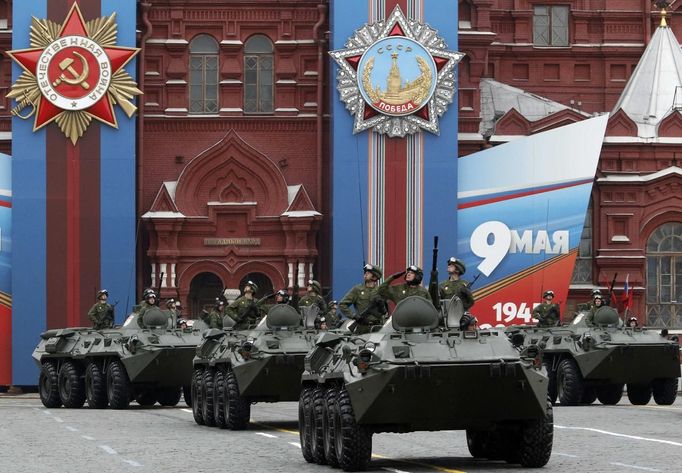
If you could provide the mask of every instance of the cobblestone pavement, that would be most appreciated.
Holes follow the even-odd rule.
[[[193,421],[191,410],[182,403],[174,408],[140,408],[134,402],[129,410],[45,409],[36,394],[0,397],[0,472],[24,473],[191,472],[232,472],[249,473],[272,472],[329,472],[331,468],[306,463],[300,453],[296,403],[257,404],[252,407],[252,422],[247,431],[236,432],[200,426]],[[553,453],[545,472],[679,472],[682,455],[682,399],[671,406],[631,406],[624,400],[616,406],[555,407],[555,437]],[[392,472],[523,471],[519,466],[472,459],[467,449],[464,431],[401,434],[375,434],[373,441],[373,459],[369,471]]]

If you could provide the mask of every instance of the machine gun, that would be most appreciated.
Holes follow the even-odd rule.
[[[156,298],[155,305],[158,306],[160,305],[160,294],[162,283],[164,276],[165,272],[161,272],[159,278],[157,287],[156,292]]]
[[[372,316],[381,317],[388,312],[388,307],[386,301],[381,297],[377,295],[371,299],[369,305],[353,319],[353,323],[349,324],[348,329],[353,332],[358,325],[368,325],[368,318]]]
[[[433,252],[432,257],[432,267],[430,275],[429,288],[428,290],[432,301],[435,307],[439,309],[440,293],[439,295],[438,278],[437,260],[438,254],[438,236],[434,236]]]

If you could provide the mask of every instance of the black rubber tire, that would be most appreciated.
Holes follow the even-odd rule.
[[[326,386],[318,385],[313,391],[311,397],[311,401],[313,426],[311,440],[311,450],[314,462],[320,465],[326,464],[324,449],[324,408],[326,392]]]
[[[201,406],[202,402],[201,397],[201,386],[203,378],[203,369],[196,368],[193,373],[190,387],[191,391],[191,401],[193,416],[196,423],[200,425],[204,425],[204,421]]]
[[[472,430],[467,429],[466,434],[467,446],[470,453],[473,458],[488,458],[488,447],[489,433],[488,431]]]
[[[116,360],[110,363],[107,369],[107,394],[109,405],[112,409],[123,409],[127,408],[131,400],[132,390],[125,367],[120,361]]]
[[[214,371],[211,369],[206,369],[203,374],[202,385],[201,384],[202,396],[201,395],[202,404],[201,402],[202,416],[204,420],[204,424],[208,426],[215,426],[214,409],[213,403],[214,401]]]
[[[44,406],[48,408],[56,408],[61,406],[62,402],[60,398],[58,384],[58,372],[56,362],[49,361],[42,364],[39,377],[39,392],[40,398]]]
[[[335,426],[335,412],[338,408],[337,404],[338,388],[334,387],[329,387],[326,391],[323,408],[323,440],[324,456],[327,464],[335,468],[339,466],[338,458],[336,453]]]
[[[562,405],[578,405],[581,400],[584,388],[583,378],[577,365],[573,359],[568,358],[561,361],[557,368],[557,385],[558,399]]]
[[[582,394],[580,403],[586,405],[593,404],[597,398],[597,392],[595,388],[590,386],[585,386],[583,390],[583,394]]]
[[[600,402],[605,405],[616,405],[621,399],[623,394],[624,386],[623,382],[618,384],[612,384],[600,386],[597,387],[597,396]]]
[[[85,386],[83,373],[81,367],[73,361],[65,361],[60,368],[58,377],[60,398],[64,407],[69,408],[80,408],[84,405],[86,396],[85,391]]]
[[[216,370],[214,378],[214,399],[213,403],[214,409],[214,419],[217,426],[222,429],[228,428],[225,414],[225,408],[227,404],[225,385],[225,373],[221,370]]]
[[[651,399],[652,395],[652,388],[651,384],[635,384],[627,383],[627,396],[632,405],[644,405],[648,404]]]
[[[225,375],[225,386],[227,394],[226,398],[227,402],[226,407],[226,420],[227,428],[234,430],[245,430],[250,420],[250,412],[251,404],[249,400],[244,398],[240,395],[238,384],[236,377],[232,371],[227,371]]]
[[[337,455],[339,462],[339,466],[345,471],[362,471],[366,470],[371,459],[372,445],[372,431],[366,426],[357,425],[349,395],[344,387],[339,392],[337,397],[338,411],[338,421],[336,425]]]
[[[191,385],[192,384],[188,385],[184,385],[182,388],[183,396],[186,406],[190,407],[192,406]]]
[[[157,401],[157,395],[156,390],[150,387],[142,388],[135,396],[135,400],[140,406],[147,407],[153,406]]]
[[[299,422],[299,437],[301,446],[301,450],[304,458],[308,463],[314,463],[311,447],[312,439],[311,439],[313,427],[312,422],[312,417],[311,398],[314,388],[310,386],[305,386],[301,391],[299,398],[299,406],[298,410]]]
[[[659,405],[672,405],[675,401],[677,394],[678,378],[662,378],[656,379],[652,382],[652,391],[655,402]]]
[[[106,378],[99,365],[95,362],[91,362],[86,366],[85,375],[86,400],[89,408],[96,409],[103,409],[107,407],[108,403],[106,388]]]
[[[553,409],[551,401],[548,398],[545,417],[541,420],[525,422],[522,427],[518,439],[519,443],[518,450],[516,450],[518,461],[523,468],[540,468],[547,464],[551,455],[553,443]]]
[[[167,407],[171,407],[176,406],[179,402],[182,394],[180,386],[171,386],[169,387],[157,388],[156,393],[156,397],[160,405]]]

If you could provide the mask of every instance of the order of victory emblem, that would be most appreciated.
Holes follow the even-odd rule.
[[[355,118],[353,132],[357,133],[369,129],[394,137],[403,137],[423,129],[439,135],[438,117],[443,115],[454,98],[456,87],[456,76],[455,65],[464,57],[463,53],[448,51],[444,40],[430,26],[406,19],[397,5],[385,20],[363,26],[346,42],[345,49],[331,51],[330,55],[340,67],[337,77],[337,89],[343,102]]]
[[[30,49],[7,51],[8,55],[22,67],[23,71],[7,95],[19,102],[10,113],[26,120],[35,114],[33,131],[37,130],[54,121],[74,145],[83,134],[93,118],[116,128],[117,122],[113,106],[118,103],[128,117],[132,117],[138,108],[130,100],[141,93],[134,79],[122,68],[139,52],[138,48],[115,47],[117,36],[115,14],[85,22],[77,3],[74,3],[64,23],[60,25],[51,21],[33,18],[30,35]],[[27,107],[32,107],[29,113],[21,113]]]

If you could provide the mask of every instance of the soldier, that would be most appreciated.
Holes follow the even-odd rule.
[[[461,331],[471,330],[475,330],[477,327],[477,323],[478,321],[476,317],[469,313],[464,313],[460,319],[459,323],[459,327]]]
[[[387,312],[385,301],[378,293],[377,285],[379,280],[383,275],[381,268],[375,265],[367,264],[363,268],[363,283],[357,285],[351,288],[338,304],[339,310],[344,318],[356,319],[355,332],[359,334],[370,332],[372,326],[382,325],[385,319]],[[351,311],[350,306],[354,306],[355,312]]]
[[[337,328],[340,324],[340,318],[338,314],[338,303],[336,300],[332,300],[329,305],[329,309],[326,316],[327,320],[327,325],[331,328]]]
[[[627,326],[631,328],[635,328],[639,327],[639,325],[637,317],[633,316],[632,316],[628,318],[627,322]]]
[[[176,300],[173,298],[171,298],[166,300],[166,308],[170,318],[171,318],[172,322],[172,327],[176,327],[177,319],[178,315],[176,309]]]
[[[97,301],[91,308],[88,313],[88,318],[93,322],[93,328],[99,330],[113,327],[114,321],[114,309],[112,305],[107,302],[108,296],[108,292],[106,289],[102,289],[97,292],[96,297]]]
[[[327,305],[324,299],[321,295],[321,286],[319,282],[314,280],[308,280],[307,287],[307,292],[298,302],[298,307],[307,307],[315,305],[319,308],[319,315],[324,315],[327,313],[328,309]]]
[[[231,317],[235,322],[234,328],[238,330],[247,328],[252,325],[255,325],[261,318],[263,309],[254,298],[255,294],[259,288],[253,281],[247,281],[243,289],[243,295],[239,297],[231,304],[227,307],[227,315]]]
[[[578,304],[577,307],[578,311],[588,311],[592,309],[593,305],[593,300],[596,295],[602,296],[600,289],[594,289],[591,294],[591,298],[588,302]],[[604,302],[603,299],[602,302]]]
[[[604,306],[603,302],[603,297],[600,292],[593,295],[592,305],[586,317],[586,323],[591,326],[595,325],[594,318],[596,311],[600,308]]]
[[[143,293],[143,299],[140,303],[140,307],[138,313],[137,323],[140,328],[144,328],[146,327],[143,321],[143,317],[146,312],[152,307],[156,306],[156,299],[157,297],[155,291],[152,289],[146,289]]]
[[[466,265],[461,261],[454,257],[450,257],[447,262],[447,270],[449,278],[438,285],[440,299],[450,299],[454,296],[458,296],[462,302],[464,310],[467,311],[474,305],[474,299],[471,291],[469,288],[469,282],[460,278],[466,271]]]
[[[225,306],[225,302],[219,297],[215,299],[215,303],[213,308],[207,315],[204,320],[208,327],[208,328],[212,328],[223,329],[223,319],[226,313]]]
[[[417,266],[411,265],[406,268],[406,270],[393,274],[378,287],[378,294],[385,299],[390,300],[397,304],[408,296],[419,296],[431,301],[431,297],[429,293],[421,284],[423,277],[423,270]],[[390,286],[391,282],[404,275],[405,283],[393,286]]]
[[[553,303],[554,293],[552,290],[548,290],[543,293],[543,302],[533,309],[533,317],[538,320],[537,327],[550,327],[557,326],[560,321],[560,305]]]

